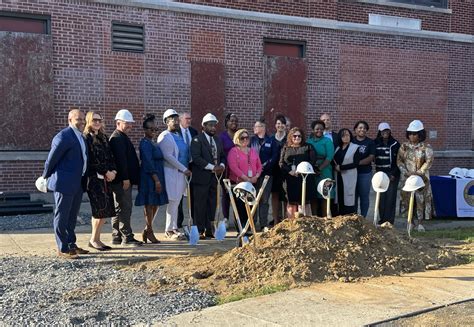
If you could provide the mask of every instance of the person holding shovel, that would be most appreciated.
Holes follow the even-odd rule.
[[[423,180],[425,186],[415,192],[416,212],[417,223],[417,231],[424,231],[422,224],[424,219],[431,219],[432,213],[432,193],[430,183],[429,169],[431,168],[433,161],[433,150],[431,146],[424,142],[426,138],[426,132],[423,123],[419,120],[414,120],[409,125],[406,132],[406,137],[408,141],[403,143],[398,151],[397,164],[401,174],[400,181],[403,186],[409,176],[416,175],[420,176]],[[402,213],[406,212],[409,204],[410,192],[401,191],[401,205]]]
[[[320,175],[316,177],[316,186],[321,181],[328,178],[333,179],[333,172],[331,162],[333,160],[334,152],[334,146],[330,139],[324,136],[325,124],[322,120],[316,120],[311,123],[311,129],[313,130],[313,134],[308,138],[308,143],[312,145],[316,153],[317,165],[320,171]],[[317,193],[318,198],[313,202],[312,211],[314,215],[325,217],[328,215],[327,210],[326,201],[321,194]],[[335,198],[334,192],[330,192],[330,198]]]
[[[213,114],[209,113],[202,118],[202,124],[203,132],[194,137],[191,143],[191,152],[193,163],[193,177],[191,182],[194,186],[193,192],[194,202],[194,221],[198,228],[200,235],[200,239],[214,238],[213,224],[217,207],[217,178],[222,175],[226,167],[226,160],[222,144],[220,140],[216,135],[218,120]]]
[[[168,128],[158,136],[158,143],[164,158],[164,171],[168,204],[166,210],[166,216],[165,237],[175,240],[185,240],[184,235],[178,231],[178,208],[186,187],[185,176],[191,176],[191,172],[187,167],[189,160],[187,156],[189,152],[185,142],[179,133],[179,115],[174,109],[167,109],[163,115],[163,122]]]
[[[319,172],[316,166],[316,155],[313,146],[306,143],[305,135],[302,129],[295,127],[289,131],[286,145],[282,148],[279,164],[283,172],[287,187],[288,202],[287,209],[288,218],[295,218],[298,210],[298,206],[301,202],[302,196],[302,185],[303,181],[302,176],[296,173],[296,168],[300,162],[306,161],[311,163],[316,174],[312,174],[307,177],[307,182],[306,203],[316,200],[316,188],[315,177]]]
[[[400,146],[399,142],[392,137],[389,123],[383,122],[378,125],[378,133],[375,142],[376,147],[375,166],[377,172],[381,171],[387,174],[390,180],[389,186],[387,191],[380,194],[380,204],[379,208],[380,220],[378,224],[389,222],[393,225],[394,224],[396,204],[397,192],[400,176],[400,171],[397,165],[397,157]]]
[[[262,172],[262,165],[258,153],[253,149],[249,147],[250,142],[249,137],[249,132],[245,129],[241,129],[234,133],[233,141],[235,145],[229,152],[227,159],[229,170],[229,178],[233,184],[237,184],[241,182],[249,182],[255,185]],[[244,202],[242,201],[235,201],[242,226],[244,226],[247,222],[248,218]],[[237,225],[236,228],[238,230]]]
[[[360,159],[360,154],[358,150],[358,145],[352,143],[353,137],[351,132],[348,128],[344,128],[339,131],[338,136],[341,141],[340,146],[336,148],[333,161],[336,176],[337,190],[336,195],[338,206],[338,211],[340,215],[344,215],[356,213],[356,189],[358,172],[357,169]]]

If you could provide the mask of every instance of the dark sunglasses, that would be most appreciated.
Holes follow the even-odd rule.
[[[418,132],[408,132],[408,135],[418,135]]]
[[[102,121],[102,119],[98,118],[94,118],[91,120],[95,123],[101,123]]]
[[[238,138],[241,140],[248,140],[249,138],[249,136],[242,136]]]
[[[152,127],[148,127],[144,129],[146,129],[152,131],[158,131],[158,128]]]
[[[294,135],[291,137],[296,138],[302,138],[302,135]]]

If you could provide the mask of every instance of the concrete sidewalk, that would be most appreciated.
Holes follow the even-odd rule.
[[[355,283],[343,283],[333,282],[316,284],[312,286],[226,304],[205,309],[201,311],[181,314],[173,317],[165,323],[156,324],[159,326],[317,326],[361,326],[423,309],[447,304],[474,297],[474,264],[470,264],[433,271],[429,271],[398,276],[388,276]]]

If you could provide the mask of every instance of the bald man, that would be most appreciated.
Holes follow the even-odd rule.
[[[79,248],[76,244],[76,240],[75,229],[77,217],[85,188],[87,161],[87,146],[82,133],[85,123],[84,115],[79,109],[74,109],[69,112],[68,117],[69,127],[62,130],[53,138],[50,151],[44,167],[43,177],[48,179],[48,189],[54,192],[55,206],[53,223],[56,241],[58,248],[58,254],[61,258],[72,259],[77,259],[79,254],[87,254],[89,251]]]

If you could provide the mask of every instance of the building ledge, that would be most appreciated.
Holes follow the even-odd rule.
[[[44,161],[46,160],[48,155],[48,151],[0,151],[0,162],[3,161]]]
[[[449,33],[424,30],[416,30],[400,28],[380,26],[357,23],[345,22],[335,20],[292,16],[242,10],[201,5],[174,2],[166,0],[91,0],[90,2],[115,6],[126,6],[138,8],[161,10],[174,12],[232,19],[297,26],[366,33],[392,35],[449,41],[465,43],[474,43],[474,36],[469,34]]]
[[[420,5],[407,4],[401,3],[393,2],[389,0],[343,0],[339,2],[356,3],[374,4],[377,5],[393,7],[409,9],[415,10],[426,11],[445,14],[452,14],[452,9],[439,8]]]
[[[474,151],[470,150],[446,150],[442,151],[434,151],[434,153],[435,157],[440,158],[474,158]]]

